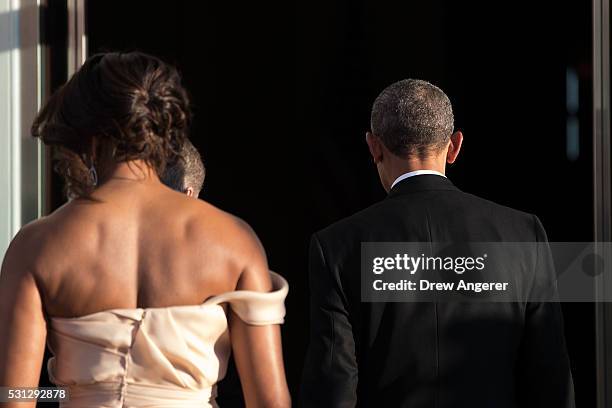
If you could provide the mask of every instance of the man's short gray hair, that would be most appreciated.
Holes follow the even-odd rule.
[[[164,184],[173,189],[185,193],[190,186],[197,194],[202,188],[205,177],[205,169],[200,155],[198,151],[190,141],[186,140],[180,152],[180,156],[176,162],[168,166],[160,179]]]
[[[422,158],[433,150],[443,147],[449,139],[454,129],[454,120],[451,102],[447,96],[441,89],[426,81],[414,79],[407,79],[392,84],[382,91],[373,104],[371,115],[371,128],[374,135],[380,138],[384,144],[390,151],[399,156],[417,155]]]

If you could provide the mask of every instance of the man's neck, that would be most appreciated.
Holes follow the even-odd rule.
[[[420,159],[409,159],[396,157],[392,159],[387,168],[387,174],[388,176],[386,190],[389,191],[394,181],[404,174],[420,170],[424,170],[433,171],[445,175],[445,162],[442,158]]]
[[[433,171],[438,173],[445,174],[445,167],[435,166],[408,166],[399,168],[395,169],[392,169],[391,178],[395,179],[394,180],[404,174],[422,170]]]

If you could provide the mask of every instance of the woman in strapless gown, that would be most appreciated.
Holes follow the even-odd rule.
[[[190,198],[166,187],[158,180],[167,164],[181,159],[179,153],[187,135],[190,121],[189,101],[176,69],[154,57],[140,53],[94,55],[46,104],[34,122],[31,133],[55,150],[57,171],[63,176],[70,201],[55,212],[24,227],[13,240],[5,256],[0,277],[0,386],[31,387],[38,383],[46,342],[53,355],[47,365],[50,380],[69,390],[69,400],[60,404],[64,407],[193,407],[216,406],[216,384],[224,377],[229,357],[233,352],[247,407],[286,407],[291,405],[283,367],[279,324],[284,322],[288,284],[281,276],[269,271],[264,250],[252,229],[241,220],[201,200]],[[235,114],[240,115],[245,96],[236,96]],[[18,407],[35,406],[35,402],[14,404]],[[210,135],[210,137],[245,137],[241,135]],[[228,151],[228,166],[233,156]]]

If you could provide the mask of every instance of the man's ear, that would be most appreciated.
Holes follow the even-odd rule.
[[[451,135],[446,157],[446,163],[451,164],[455,162],[461,148],[463,140],[463,136],[461,131],[456,131]]]
[[[382,143],[380,139],[370,132],[366,132],[366,141],[368,145],[371,155],[375,164],[381,162],[383,157],[383,150],[381,144]]]
[[[186,191],[185,189],[185,194],[189,197],[193,197],[195,196],[195,192],[193,188],[191,187],[187,187]]]

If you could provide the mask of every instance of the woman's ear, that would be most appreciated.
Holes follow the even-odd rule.
[[[462,146],[463,136],[461,131],[456,131],[451,135],[446,157],[446,163],[451,164],[455,162],[458,155]]]
[[[368,145],[370,153],[372,157],[375,164],[381,162],[383,158],[383,150],[381,144],[381,140],[376,136],[370,132],[366,132],[366,141]]]

